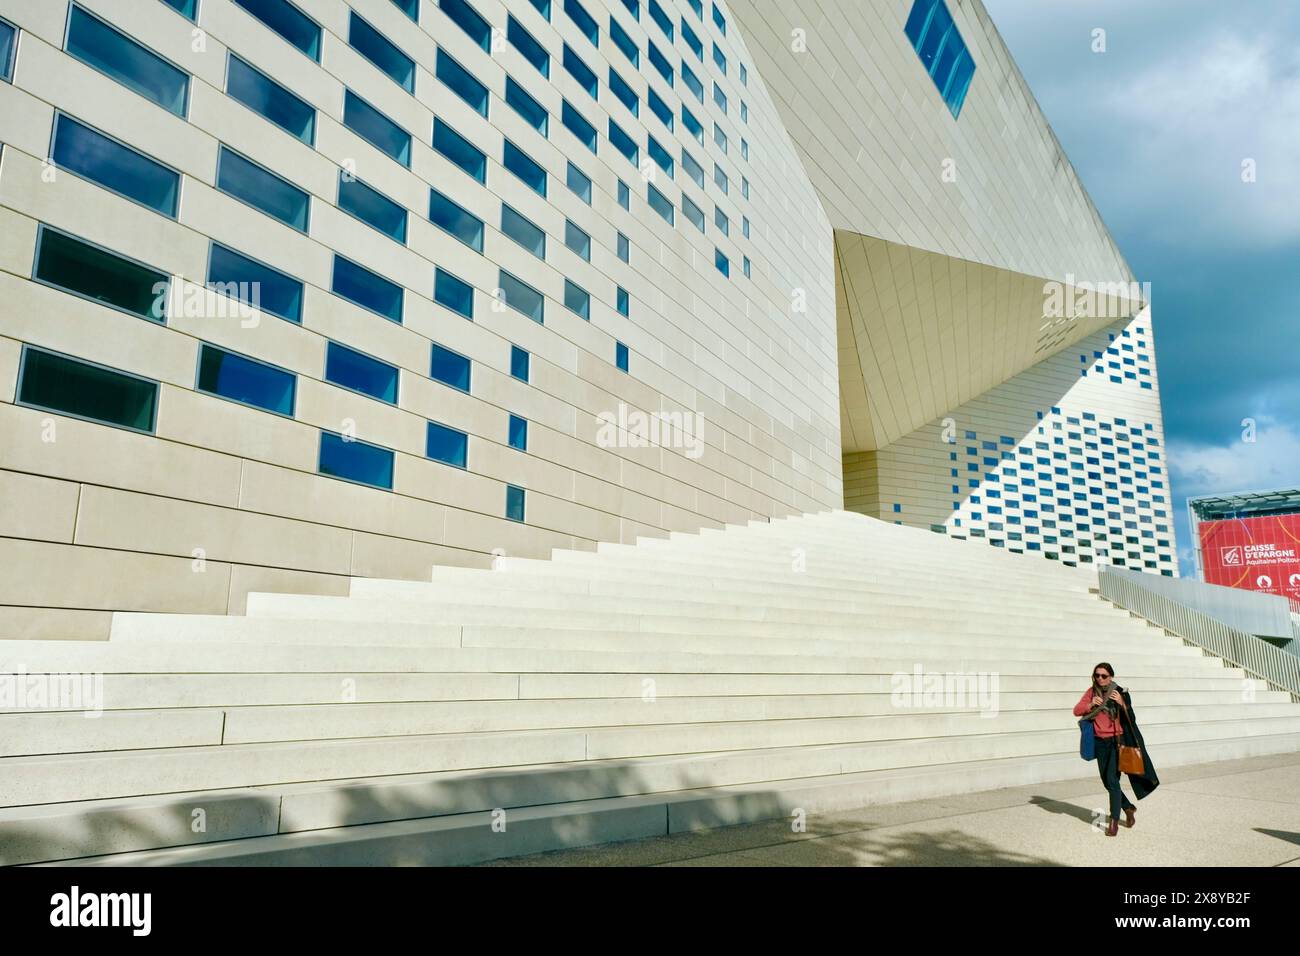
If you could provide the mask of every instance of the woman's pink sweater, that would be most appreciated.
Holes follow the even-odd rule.
[[[1094,720],[1095,736],[1099,738],[1108,738],[1120,735],[1122,731],[1117,722],[1113,720],[1107,712],[1103,710],[1098,713]],[[1090,687],[1082,696],[1073,711],[1075,716],[1081,717],[1092,709],[1092,699],[1095,695],[1094,690]]]

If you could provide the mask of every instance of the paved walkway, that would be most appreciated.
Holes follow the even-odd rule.
[[[810,816],[806,833],[794,834],[785,820],[535,855],[486,865],[601,866],[1005,866],[1082,865],[1103,861],[1110,866],[1300,866],[1300,753],[1216,763],[1161,769],[1161,787],[1138,804],[1136,827],[1110,839],[1092,825],[1094,808],[1106,807],[1099,779],[1075,780],[874,807],[822,817]]]

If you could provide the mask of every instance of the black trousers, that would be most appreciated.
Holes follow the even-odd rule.
[[[1122,810],[1136,807],[1121,790],[1121,776],[1119,768],[1119,737],[1097,737],[1095,741],[1095,754],[1102,783],[1109,795],[1109,811],[1112,819],[1118,819]]]

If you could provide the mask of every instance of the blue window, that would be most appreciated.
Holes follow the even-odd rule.
[[[467,468],[468,434],[434,422],[430,421],[427,425],[426,454],[428,458],[461,468]]]
[[[387,38],[353,11],[350,18],[348,43],[387,76],[409,93],[414,93],[415,62]]]
[[[509,416],[508,435],[508,444],[513,448],[523,451],[527,451],[527,438],[528,424],[527,420],[512,414]]]
[[[943,0],[916,0],[904,30],[955,119],[959,115],[975,71],[974,61],[959,33]]]
[[[479,219],[435,189],[430,189],[430,221],[437,226],[479,253],[483,253],[484,231],[484,222]]]
[[[192,21],[196,21],[197,5],[198,0],[163,0],[163,2],[174,9],[183,16]]]
[[[597,130],[565,99],[562,103],[562,122],[575,136],[581,143],[594,153],[597,151]]]
[[[596,75],[578,56],[566,43],[563,48],[563,64],[566,69],[591,97],[598,98],[598,79]]]
[[[685,63],[681,63],[681,75],[684,83],[700,103],[704,103],[704,88],[702,83],[692,70]]]
[[[639,149],[634,139],[610,118],[608,125],[608,137],[611,144],[635,166],[639,165]]]
[[[720,207],[715,206],[715,226],[721,231],[724,236],[729,236],[729,219]]]
[[[186,116],[190,76],[153,52],[74,4],[70,8],[65,51],[93,68],[178,116]],[[8,56],[4,55],[2,63],[7,63]]]
[[[715,80],[713,88],[715,105],[719,107],[724,116],[727,114],[727,109],[728,103],[727,98],[720,85]]]
[[[296,377],[288,371],[203,343],[200,348],[197,390],[290,417],[294,414]]]
[[[436,302],[468,319],[473,320],[473,286],[438,267],[435,273],[434,298]]]
[[[545,259],[546,249],[546,233],[511,207],[502,203],[501,230],[504,235],[516,242],[538,258]]]
[[[727,72],[727,59],[718,44],[713,43],[713,60],[723,75],[725,76]]]
[[[674,76],[671,64],[664,54],[651,42],[647,41],[647,50],[649,59],[651,63],[663,77],[671,88],[674,83]]]
[[[234,0],[235,3],[306,55],[319,63],[320,57],[321,27],[286,0]]]
[[[324,377],[325,381],[374,398],[389,404],[397,404],[398,398],[399,370],[395,367],[332,341],[328,343]]]
[[[630,262],[630,242],[627,236],[620,232],[617,234],[616,249],[618,258],[626,263]]]
[[[111,191],[174,219],[176,215],[180,174],[63,114],[57,114],[51,155],[56,166],[89,180]]]
[[[564,11],[580,30],[594,46],[599,46],[599,29],[596,21],[577,0],[564,0]]]
[[[432,142],[433,148],[481,184],[485,183],[487,163],[485,154],[472,145],[468,140],[439,118],[435,116]]]
[[[419,0],[392,0],[402,11],[406,15],[413,21],[418,23],[419,19]]]
[[[683,122],[687,129],[702,146],[704,143],[704,133],[703,126],[693,114],[683,105],[681,112]]]
[[[463,66],[450,56],[440,47],[437,53],[436,70],[437,78],[484,117],[488,116],[489,96],[487,87],[475,79]]]
[[[512,377],[525,382],[529,381],[530,371],[530,353],[518,347],[511,345],[510,373]]]
[[[620,206],[626,210],[630,210],[630,189],[626,183],[620,179],[617,185],[617,200]]]
[[[349,439],[335,433],[322,431],[318,465],[318,470],[320,474],[388,490],[392,490],[393,480],[394,453],[390,450],[354,439]]]
[[[624,5],[635,20],[639,22],[640,16],[640,0],[623,0]]]
[[[720,249],[715,248],[715,266],[722,275],[729,278],[729,262],[728,257],[724,255]]]
[[[63,355],[23,346],[16,401],[20,404],[138,431],[153,433],[158,397],[158,383]]]
[[[549,78],[549,55],[542,44],[533,37],[513,16],[508,16],[507,38],[532,65],[545,77]]]
[[[515,486],[507,485],[506,492],[506,506],[505,515],[507,519],[519,522],[525,522],[525,490]]]
[[[671,44],[674,38],[674,27],[672,21],[664,10],[656,0],[649,0],[648,9],[651,17],[663,32]]]
[[[465,0],[439,0],[439,5],[445,14],[456,23],[486,52],[491,52],[492,29],[489,23]]]
[[[727,23],[716,3],[712,3],[712,17],[715,24],[722,35],[725,36],[727,31]]]
[[[714,143],[719,146],[725,155],[728,151],[728,137],[719,124],[715,122],[714,127]]]
[[[688,25],[683,21],[681,25],[682,36],[688,46],[701,62],[703,62],[703,45],[700,39]]]
[[[635,42],[611,16],[609,26],[610,37],[634,67],[639,67],[639,50]]]
[[[459,390],[469,392],[471,380],[471,362],[469,358],[446,348],[436,343],[431,343],[431,366],[430,377]]]
[[[499,275],[499,283],[501,299],[508,307],[517,311],[540,324],[544,322],[544,298],[540,292],[501,269]]]
[[[652,185],[647,184],[647,198],[650,206],[655,211],[670,225],[674,225],[674,207],[668,199]]]
[[[294,322],[301,322],[303,293],[303,284],[279,271],[213,242],[210,252],[207,279],[208,288],[236,299],[249,306]]]
[[[610,67],[609,72],[609,85],[611,90],[615,95],[635,117],[639,115],[639,98],[633,89]]]
[[[628,347],[624,344],[620,342],[616,342],[616,365],[622,372],[628,372],[630,363],[630,355]]]
[[[590,320],[590,294],[566,278],[564,296],[565,306],[585,320]]]
[[[165,321],[165,305],[169,290],[169,277],[164,273],[43,225],[39,228],[33,277],[37,281],[142,318],[161,323]]]
[[[408,168],[410,164],[411,135],[348,89],[345,93],[343,124],[374,146]]]
[[[702,233],[706,233],[706,217],[702,210],[691,200],[683,192],[682,201],[682,208],[689,221]]]
[[[549,21],[551,17],[551,0],[529,0],[542,17]]]
[[[385,235],[400,243],[405,243],[407,234],[407,210],[395,202],[349,174],[340,171],[337,208],[354,216]]]
[[[652,159],[667,173],[671,179],[674,175],[674,164],[670,154],[655,140],[653,136],[647,136],[647,146],[648,152]]]
[[[361,307],[374,312],[394,322],[401,323],[403,314],[403,288],[336,254],[334,260],[332,283],[331,287],[333,292]]]
[[[567,171],[564,175],[565,184],[577,197],[590,206],[591,202],[591,177],[569,162]]]
[[[6,21],[0,20],[0,79],[11,80],[13,68],[14,50],[16,45],[17,29]]]
[[[544,198],[547,194],[547,179],[545,170],[529,156],[507,139],[504,143],[503,160],[504,167],[511,172],[532,189]]]
[[[715,177],[714,175],[715,185],[726,195],[729,191],[729,180],[721,166],[715,163]]]
[[[630,298],[627,290],[621,287],[617,287],[616,292],[616,307],[618,312],[624,317],[628,317],[630,309]]]
[[[570,220],[566,219],[565,234],[565,246],[585,260],[590,262],[591,252],[591,243],[590,236],[583,230]]]
[[[702,0],[688,0],[689,4],[695,13],[698,19],[703,20],[703,11]]]
[[[228,62],[226,91],[228,95],[308,145],[314,145],[315,122],[316,114],[313,107],[231,53]]]
[[[652,110],[670,132],[674,127],[674,118],[672,109],[652,88],[648,88],[647,99]]]
[[[524,118],[531,126],[544,136],[548,136],[548,124],[549,116],[546,109],[511,78],[507,76],[506,81],[505,102]]]
[[[310,201],[309,195],[278,176],[222,146],[219,158],[217,174],[217,188],[297,230],[306,232],[308,228]]]

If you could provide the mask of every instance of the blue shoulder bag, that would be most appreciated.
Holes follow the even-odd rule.
[[[1083,760],[1090,761],[1095,759],[1095,729],[1092,721],[1085,719],[1080,719],[1079,724],[1081,734],[1080,743],[1080,755]]]

